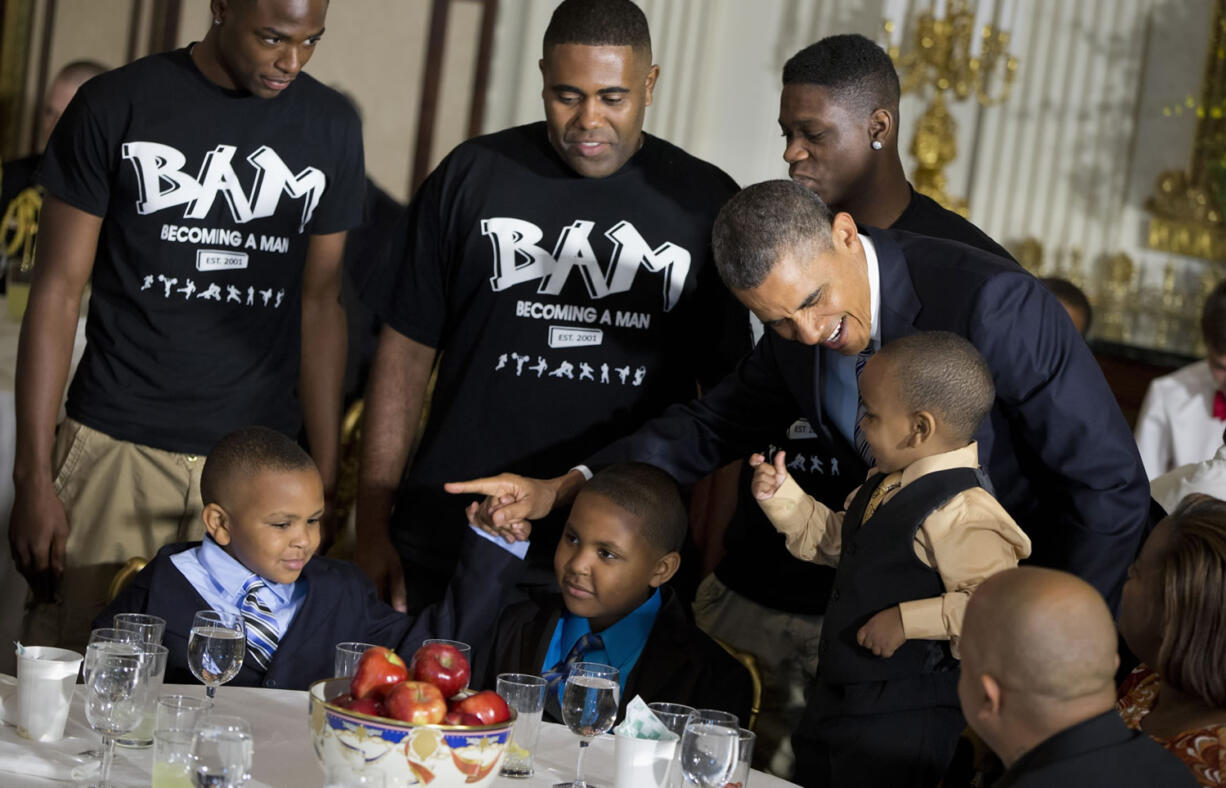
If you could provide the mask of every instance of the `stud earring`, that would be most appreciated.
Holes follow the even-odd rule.
[[[217,18],[216,17],[213,21],[213,25],[217,26],[221,25],[221,20]]]
[[[871,144],[872,149],[877,150],[881,150],[883,147],[883,143],[879,140],[873,140]]]

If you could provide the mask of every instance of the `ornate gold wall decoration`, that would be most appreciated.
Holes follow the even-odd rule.
[[[1226,0],[1214,2],[1212,27],[1199,103],[1187,98],[1188,109],[1196,112],[1197,121],[1190,164],[1187,170],[1166,171],[1159,176],[1154,193],[1144,205],[1151,214],[1147,243],[1149,247],[1157,250],[1226,263],[1226,227],[1223,223],[1222,207],[1226,202],[1226,90]],[[1183,107],[1178,105],[1165,111],[1166,115],[1183,114]]]
[[[949,93],[958,101],[973,98],[986,108],[1006,101],[1016,77],[1019,62],[1008,50],[1010,33],[986,22],[986,18],[971,10],[967,0],[949,0],[944,18],[937,18],[931,10],[922,11],[915,19],[914,41],[907,50],[892,45],[888,51],[899,72],[902,93],[921,92],[932,87],[932,99],[919,121],[911,149],[918,162],[913,178],[915,188],[944,206],[965,216],[968,209],[966,201],[948,193],[944,167],[956,157],[956,123],[949,113],[944,94]],[[884,24],[888,37],[903,20],[887,19]],[[982,5],[992,0],[978,0]]]

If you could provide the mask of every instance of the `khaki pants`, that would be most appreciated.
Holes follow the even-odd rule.
[[[791,734],[800,721],[806,706],[805,691],[816,671],[822,616],[793,614],[765,607],[728,588],[711,573],[700,585],[693,606],[696,623],[704,631],[738,650],[752,653],[757,661],[763,685],[760,711],[756,726],[757,741],[754,752],[754,766],[786,779],[791,776],[794,760],[790,740]]]
[[[66,546],[65,568],[54,602],[36,604],[29,600],[23,625],[23,641],[30,644],[59,646],[84,652],[93,619],[104,609],[109,581],[130,557],[139,556],[150,560],[161,546],[176,541],[201,538],[203,527],[201,520],[200,475],[205,458],[201,456],[179,454],[114,439],[68,418],[59,426],[53,453],[54,489],[65,508],[70,530]]]

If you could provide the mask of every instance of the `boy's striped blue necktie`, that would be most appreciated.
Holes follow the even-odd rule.
[[[588,632],[578,640],[564,659],[542,674],[543,678],[547,681],[546,696],[546,704],[551,714],[557,719],[561,720],[560,707],[560,690],[563,683],[569,674],[571,666],[584,660],[588,653],[605,648],[600,634]]]
[[[247,653],[258,668],[267,671],[272,656],[279,644],[278,626],[270,608],[259,600],[258,591],[266,587],[265,582],[257,575],[253,574],[245,583],[243,589],[244,596],[240,611],[245,623],[247,646]]]

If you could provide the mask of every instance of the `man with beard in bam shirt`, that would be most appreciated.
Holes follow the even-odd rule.
[[[346,322],[339,300],[345,232],[360,221],[364,169],[360,123],[345,99],[301,72],[324,32],[327,0],[211,0],[212,23],[203,40],[180,50],[150,56],[88,81],[68,106],[47,148],[39,180],[47,192],[30,299],[18,355],[16,492],[9,536],[15,559],[35,593],[24,624],[28,641],[81,649],[114,572],[131,556],[151,557],[163,544],[199,535],[199,478],[203,457],[221,436],[243,425],[263,425],[295,437],[303,424],[327,490],[335,477]],[[55,431],[56,412],[66,380],[80,300],[87,282],[92,282],[86,351],[69,390],[66,421]]]
[[[632,430],[668,405],[692,397],[696,383],[714,383],[750,348],[746,315],[723,288],[710,261],[710,230],[717,211],[738,187],[724,172],[641,130],[657,79],[646,18],[630,0],[567,0],[557,7],[545,35],[541,67],[546,120],[470,140],[457,147],[426,180],[407,211],[407,221],[384,276],[374,276],[363,293],[385,324],[367,393],[357,508],[358,562],[398,608],[417,609],[440,595],[454,567],[458,545],[447,522],[463,516],[460,504],[442,490],[442,482],[510,469],[541,474],[562,456],[581,456]],[[410,461],[410,448],[436,357],[438,378],[423,436]],[[556,544],[561,520],[531,540],[535,551]]]

